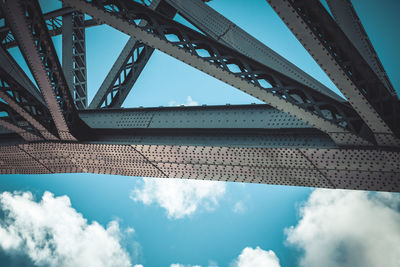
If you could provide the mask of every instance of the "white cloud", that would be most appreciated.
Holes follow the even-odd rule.
[[[345,266],[362,266],[366,267],[379,266],[400,266],[400,194],[380,193],[375,194],[359,191],[337,190],[326,190],[318,189],[313,192],[300,211],[301,218],[297,226],[286,229],[288,243],[296,246],[305,252],[300,261],[301,266],[324,266],[328,267]]]
[[[96,222],[88,224],[81,214],[71,207],[70,199],[66,196],[56,197],[50,192],[45,192],[40,202],[35,202],[30,192],[20,193],[13,193],[5,192],[0,195],[0,209],[4,216],[0,218],[0,248],[10,254],[26,254],[36,266],[94,266],[98,267],[105,266],[131,266],[129,256],[120,244],[121,232],[117,221],[111,221],[106,229]]]
[[[244,205],[243,201],[239,201],[235,203],[233,207],[233,212],[238,213],[244,213],[246,209],[245,205]]]
[[[199,104],[198,102],[193,100],[191,96],[187,96],[186,103],[179,104],[175,101],[171,101],[169,102],[169,106],[182,106],[180,105],[189,106],[198,106]]]
[[[185,264],[173,263],[175,264],[171,264],[170,267],[202,267],[199,265],[195,265]],[[218,267],[218,265],[215,261],[209,260],[209,262],[207,266],[208,267]]]
[[[213,210],[218,204],[218,199],[225,194],[226,188],[225,182],[178,179],[152,178],[143,178],[143,184],[142,188],[135,188],[131,194],[131,199],[135,201],[139,201],[147,205],[154,203],[156,203],[162,207],[167,211],[168,217],[176,219],[191,215],[196,212],[199,208],[203,208],[207,210]]]
[[[202,267],[199,265],[190,265],[176,264],[171,264],[170,267]]]
[[[255,249],[248,247],[244,248],[243,250],[236,260],[234,261],[233,266],[236,267],[251,267],[255,266],[260,267],[280,267],[279,259],[278,258],[275,253],[271,250],[268,251],[264,250],[257,246]]]

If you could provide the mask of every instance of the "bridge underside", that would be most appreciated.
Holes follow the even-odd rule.
[[[0,7],[0,174],[94,173],[167,178],[182,178],[313,187],[400,192],[400,101],[350,1],[344,0],[327,1],[333,17],[318,0],[266,0],[346,98],[342,98],[214,10],[201,0],[154,0],[150,1],[130,0],[63,0],[63,8],[43,14],[38,0],[2,0]],[[155,49],[163,52],[256,98],[266,104],[212,106],[120,109]],[[107,75],[92,101],[88,104],[85,27],[105,24],[127,34],[130,38]],[[35,81],[34,85],[7,50],[14,46],[18,47]],[[62,65],[50,37],[62,34]],[[173,19],[176,13],[194,27],[187,27]]]
[[[81,173],[114,174],[118,175],[175,178],[181,178],[284,185],[383,191],[399,192],[400,187],[400,152],[385,151],[372,149],[356,149],[334,148],[253,147],[240,145],[228,146],[170,145],[126,144],[104,144],[88,143],[84,144],[55,142],[41,142],[37,143],[0,146],[0,173],[5,174],[16,174]]]

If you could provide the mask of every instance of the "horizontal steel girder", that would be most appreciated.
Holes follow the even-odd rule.
[[[318,0],[297,0],[293,1],[283,0],[267,0],[272,7],[286,24],[289,28],[327,74],[372,131],[378,144],[388,146],[400,146],[400,100],[392,95],[369,65]]]
[[[361,149],[327,148],[318,149],[308,148],[260,148],[248,147],[204,146],[117,144],[50,143],[41,142],[37,143],[6,146],[0,146],[0,173],[7,174],[30,173],[79,173],[86,172],[104,174],[172,178],[186,178],[202,180],[210,180],[317,187],[400,192],[400,151],[389,151]]]
[[[233,105],[211,106],[192,106],[148,108],[113,109],[91,110],[84,110],[79,112],[80,117],[91,129],[130,129],[153,128],[157,129],[168,128],[184,129],[193,128],[221,128],[262,129],[267,129],[271,130],[282,129],[311,129],[312,127],[292,116],[275,109],[267,105],[253,104],[251,105]]]
[[[338,144],[347,145],[370,145],[370,136],[361,119],[347,104],[340,103],[273,70],[197,32],[192,30],[134,2],[121,0],[108,2],[96,1],[86,2],[82,0],[65,0],[64,2],[80,11],[88,14],[134,37],[139,40],[203,71],[271,105],[280,110],[290,114],[329,134]],[[139,24],[143,19],[148,23],[143,28]]]

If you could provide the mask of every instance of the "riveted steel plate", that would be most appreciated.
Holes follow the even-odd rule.
[[[399,192],[400,184],[400,173],[388,172],[377,172],[363,171],[329,170],[325,172],[327,176],[332,182],[336,188],[363,190],[385,191],[392,192]]]
[[[200,133],[196,135],[184,135],[177,131],[176,135],[163,136],[137,135],[122,135],[118,133],[111,135],[98,135],[95,142],[110,143],[154,145],[182,145],[205,146],[243,147],[247,147],[292,148],[302,147],[329,148],[336,147],[334,143],[325,135],[313,135],[296,133],[290,134],[265,134],[243,135],[222,135],[220,134],[208,135]]]
[[[250,105],[237,108],[229,108],[229,106],[189,107],[160,108],[156,109],[152,108],[142,109],[116,110],[89,111],[80,112],[80,117],[92,128],[103,128],[107,129],[132,128],[249,128],[270,129],[293,128],[310,128],[312,127],[288,114],[282,112],[265,105]]]
[[[298,186],[310,186],[332,188],[332,186],[327,179],[320,174],[317,170],[293,169],[241,166],[219,165],[183,164],[171,163],[157,163],[157,167],[165,173],[169,178],[186,178],[206,180],[212,180],[238,182],[276,184]]]
[[[389,191],[400,192],[399,180],[400,174],[400,152],[392,151],[379,151],[375,149],[331,149],[261,148],[234,147],[142,145],[95,144],[51,142],[36,143],[13,146],[0,146],[0,163],[1,173],[54,173],[83,172],[137,176],[203,179],[225,181],[274,184],[331,188]]]
[[[23,149],[34,157],[53,172],[83,172],[100,173],[115,174],[135,176],[148,176],[163,177],[162,173],[158,170],[142,156],[138,153],[130,146],[118,145],[90,144],[60,143],[44,143],[40,144],[34,144],[20,145]]]
[[[0,146],[0,173],[3,174],[17,174],[15,173],[26,174],[51,173],[50,171],[42,165],[36,160],[31,156],[16,146]]]
[[[342,149],[300,149],[313,163],[317,167],[322,170],[343,170],[368,171],[383,172],[387,171],[400,173],[400,155],[398,152],[394,152],[378,150],[364,150],[350,149],[346,150]]]
[[[310,161],[306,158],[297,149],[292,149],[256,148],[240,148],[218,147],[194,146],[134,146],[139,152],[148,158],[152,162],[174,163],[193,164],[205,164],[243,166],[254,166],[274,168],[287,168],[310,169],[314,168]]]

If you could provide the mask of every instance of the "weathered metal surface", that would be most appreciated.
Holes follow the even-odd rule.
[[[234,147],[204,146],[145,145],[87,144],[54,143],[38,143],[0,147],[0,173],[52,173],[85,172],[139,176],[199,179],[255,183],[262,183],[286,185],[365,190],[387,191],[400,192],[400,151],[381,151],[374,149],[357,150],[340,148],[331,149]]]

